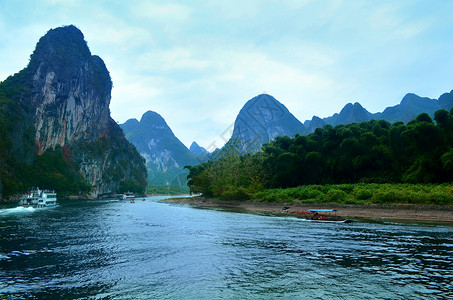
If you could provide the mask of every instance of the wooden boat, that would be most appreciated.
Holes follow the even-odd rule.
[[[310,221],[328,222],[345,223],[350,223],[354,221],[350,219],[344,219],[339,216],[336,214],[337,210],[333,209],[310,209],[305,211],[298,210],[300,211],[289,212],[297,215],[305,220]],[[333,213],[335,214],[330,214]]]

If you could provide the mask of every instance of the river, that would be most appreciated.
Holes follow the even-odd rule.
[[[0,298],[9,299],[274,299],[426,299],[453,298],[453,227],[366,222],[362,221],[349,224],[307,222],[296,218],[193,208],[188,205],[161,203],[162,197],[149,197],[144,201],[138,198],[135,203],[114,200],[96,201],[59,201],[59,206],[45,209],[19,208],[0,208]]]

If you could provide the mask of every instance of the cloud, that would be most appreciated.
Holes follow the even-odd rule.
[[[145,19],[151,22],[165,23],[166,24],[177,22],[185,22],[190,18],[192,11],[189,7],[181,4],[174,3],[170,3],[160,4],[149,2],[140,2],[131,8],[131,11],[135,17]]]

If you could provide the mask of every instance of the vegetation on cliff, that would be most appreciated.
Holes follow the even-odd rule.
[[[146,169],[142,158],[133,145],[128,142],[118,124],[111,119],[109,109],[112,82],[108,71],[102,59],[91,54],[81,31],[72,25],[49,30],[39,41],[27,67],[18,73],[0,83],[0,199],[4,200],[16,194],[26,192],[33,186],[43,188],[55,188],[59,195],[80,194],[90,194],[96,196],[105,193],[131,191],[144,194],[146,185]]]
[[[197,166],[189,166],[189,186],[192,192],[202,193],[206,196],[227,199],[248,199],[253,198],[278,201],[289,198],[322,201],[349,201],[345,194],[352,192],[357,188],[362,191],[364,187],[353,184],[364,183],[383,184],[387,183],[426,184],[448,183],[453,181],[453,111],[438,110],[435,114],[435,122],[426,114],[422,114],[406,124],[399,122],[392,124],[383,120],[358,123],[333,127],[328,125],[307,136],[298,135],[294,138],[280,137],[262,147],[262,151],[255,154],[237,155],[233,148],[216,161],[210,161]],[[307,198],[291,190],[278,190],[311,185],[340,185],[349,184],[340,188],[332,188],[320,198],[322,194],[316,193]],[[426,198],[427,203],[452,204],[451,189],[447,186],[443,191],[435,190],[434,194],[445,194],[437,200],[436,196]],[[382,198],[375,196],[365,198],[364,193],[379,195],[378,191],[371,184],[368,192],[359,192],[361,200],[383,202]],[[394,190],[395,194],[393,201],[399,202],[400,187],[409,187],[408,186],[383,186],[387,190]],[[416,201],[423,201],[417,195]]]

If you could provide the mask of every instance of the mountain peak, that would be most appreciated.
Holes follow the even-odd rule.
[[[100,57],[92,56],[81,30],[71,25],[49,30],[38,42],[27,67],[9,79],[21,88],[11,97],[26,108],[21,119],[27,120],[28,124],[19,126],[15,135],[24,136],[26,130],[28,136],[34,135],[33,141],[29,138],[30,146],[23,147],[30,152],[35,147],[38,155],[42,155],[49,149],[63,148],[67,154],[64,158],[69,162],[76,162],[80,173],[92,187],[91,192],[93,196],[118,190],[122,180],[129,180],[140,189],[145,187],[146,170],[139,154],[125,138],[118,125],[111,119],[109,108],[112,84],[108,70]],[[102,139],[110,140],[101,151],[95,151]],[[112,175],[111,170],[115,170],[115,176]]]
[[[167,132],[168,135],[174,136],[173,132],[172,131],[162,116],[156,112],[149,110],[142,115],[140,122],[141,126],[155,130],[159,130]]]
[[[35,60],[41,61],[45,61],[50,63],[54,62],[59,63],[63,62],[67,64],[73,65],[83,61],[87,60],[92,56],[82,33],[78,28],[73,25],[69,25],[49,30],[43,37],[41,37],[31,57],[30,64],[34,64]]]
[[[301,134],[306,133],[306,129],[303,124],[292,115],[286,107],[272,96],[268,94],[261,94],[246,102],[240,111],[235,121],[233,130],[232,139],[240,142],[242,148],[239,152],[253,152],[259,150],[263,144],[272,140],[276,137],[284,135],[293,136],[298,133]]]
[[[143,114],[141,118],[140,123],[145,122],[152,121],[152,122],[156,121],[161,122],[165,122],[164,118],[159,114],[156,112],[149,110]]]
[[[209,154],[209,153],[205,148],[200,146],[194,141],[191,145],[189,149],[194,155],[199,156],[205,155]]]
[[[185,185],[187,175],[188,171],[182,168],[186,165],[197,165],[199,162],[189,150],[173,133],[171,129],[161,115],[153,111],[148,111],[142,115],[140,122],[131,121],[137,126],[130,126],[129,121],[120,125],[128,139],[145,159],[148,172],[148,183],[152,185],[177,185],[181,186]]]

